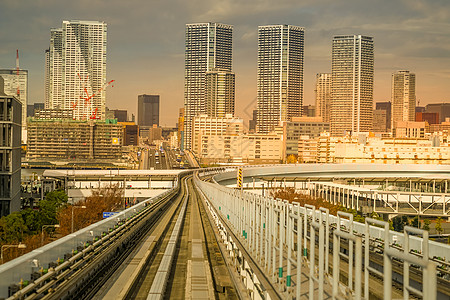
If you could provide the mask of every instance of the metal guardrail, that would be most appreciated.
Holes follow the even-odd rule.
[[[313,207],[302,207],[281,200],[240,191],[196,179],[196,183],[200,188],[216,211],[229,226],[235,235],[241,237],[240,241],[253,258],[272,280],[273,284],[279,288],[279,293],[285,296],[295,294],[300,295],[302,291],[301,279],[291,273],[292,268],[297,268],[297,274],[301,266],[299,261],[301,254],[309,269],[309,296],[311,300],[317,294],[320,299],[325,291],[323,285],[328,277],[333,289],[326,292],[334,298],[343,298],[354,297],[361,300],[363,294],[362,285],[364,279],[364,296],[367,300],[370,285],[369,273],[375,271],[384,278],[384,298],[391,298],[393,281],[392,276],[392,263],[393,259],[418,266],[423,271],[423,291],[418,291],[406,285],[403,293],[406,298],[412,292],[421,295],[427,299],[437,299],[436,264],[429,259],[425,245],[429,240],[413,236],[409,233],[418,233],[425,234],[422,230],[406,227],[404,234],[403,250],[399,250],[398,244],[394,246],[392,237],[396,235],[396,244],[400,243],[399,233],[389,231],[388,223],[367,218],[365,224],[353,222],[351,215],[341,213],[337,216],[328,215],[324,209],[317,210]],[[348,284],[342,293],[337,261],[341,260],[342,252],[337,245],[339,240],[347,240],[349,249],[346,259],[349,263]],[[383,271],[372,270],[369,264],[369,251],[372,243],[383,243],[382,253],[384,261]],[[325,257],[329,256],[325,250],[326,241],[333,244],[333,274],[329,274],[329,268],[325,266]],[[331,237],[324,230],[334,223],[336,227]],[[410,252],[411,248],[424,255],[420,257]],[[316,243],[318,243],[318,263],[316,263]],[[288,262],[285,275],[284,259]],[[319,292],[313,292],[318,283]],[[362,250],[364,245],[364,269]],[[298,242],[303,239],[303,245]],[[361,276],[363,269],[365,276]],[[299,251],[303,247],[304,252]],[[291,251],[295,247],[297,251]]]
[[[61,269],[60,262],[69,262],[63,258],[69,253],[71,264],[77,254],[83,256],[88,249],[94,249],[98,243],[103,243],[113,236],[114,231],[120,230],[131,220],[150,208],[152,203],[156,203],[170,194],[175,192],[177,188],[168,190],[157,196],[145,200],[113,216],[93,224],[28,253],[6,263],[0,266],[0,297],[7,298],[11,292],[8,288],[13,285],[18,285],[21,293],[26,292],[27,282],[30,286],[37,281],[41,281],[45,279],[45,275],[50,276],[52,272],[57,272]],[[34,280],[31,274],[38,273],[44,269],[48,269],[48,273]],[[88,248],[87,244],[95,246]],[[50,266],[56,266],[54,269]]]

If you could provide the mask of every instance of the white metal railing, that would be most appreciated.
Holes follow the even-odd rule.
[[[404,291],[404,297],[408,297],[411,292],[428,299],[437,299],[436,264],[430,261],[427,250],[422,251],[422,246],[428,243],[426,233],[418,229],[405,228],[403,244],[404,250],[400,250],[391,243],[393,234],[400,235],[389,231],[388,223],[367,218],[365,224],[353,222],[352,215],[341,213],[337,216],[329,215],[326,209],[317,209],[313,206],[301,206],[270,197],[266,197],[229,188],[216,184],[202,181],[196,178],[196,183],[215,211],[239,239],[246,250],[271,281],[283,298],[297,298],[308,290],[309,299],[321,298],[326,294],[335,298],[345,298],[368,299],[370,284],[369,277],[370,273],[381,275],[384,282],[384,298],[392,298],[392,259],[403,261],[408,268],[410,263],[419,266],[423,273],[422,291],[406,285]],[[381,272],[371,267],[369,263],[371,245],[382,242],[381,253],[383,257],[383,264]],[[342,289],[339,265],[343,258],[348,264],[348,279],[346,287]],[[308,288],[302,288],[302,275],[303,268],[309,269]],[[333,274],[329,274],[328,256],[331,243],[333,247]],[[410,249],[423,252],[422,258],[410,253]],[[328,231],[332,223],[337,225],[331,236]],[[410,237],[410,233],[425,235],[423,239],[416,237]],[[348,251],[344,255],[344,244]],[[409,279],[409,275],[405,275],[404,279]]]

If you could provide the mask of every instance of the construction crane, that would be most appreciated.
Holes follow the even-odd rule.
[[[104,90],[116,80],[112,80],[107,83],[95,92],[90,95],[88,90],[86,86],[89,79],[89,75],[88,75],[83,79],[81,75],[77,73],[78,77],[82,83],[83,95],[79,97],[80,99],[85,101],[85,107],[87,108],[86,104],[87,105],[91,99],[99,93]],[[98,112],[98,108],[95,108],[90,117],[88,118],[93,119],[99,119]],[[72,103],[72,108],[73,110],[77,107],[78,103],[78,101],[76,101]],[[87,117],[86,115],[85,113],[85,117]]]
[[[19,72],[20,74],[19,69],[20,71],[19,64],[19,52],[17,48],[16,51],[16,67],[17,83],[17,97],[20,98],[20,81]]]

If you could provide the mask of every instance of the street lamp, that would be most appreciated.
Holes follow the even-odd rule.
[[[44,228],[48,228],[52,227],[54,228],[58,228],[61,226],[58,224],[54,224],[56,225],[44,225],[42,226],[41,235],[41,246],[43,246],[44,242]]]
[[[73,233],[74,229],[74,208],[79,208],[84,209],[87,207],[83,205],[84,206],[72,206],[72,211],[71,226],[71,233]]]
[[[22,249],[26,248],[26,245],[21,243],[20,243],[16,245],[2,245],[1,248],[1,254],[0,252],[1,260],[2,265],[4,261],[3,255],[3,251],[9,248],[17,248]]]

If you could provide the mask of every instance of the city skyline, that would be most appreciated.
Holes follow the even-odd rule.
[[[406,69],[416,74],[419,83],[416,88],[417,99],[424,105],[439,102],[448,102],[447,96],[450,92],[448,83],[450,63],[447,58],[450,39],[448,20],[450,5],[445,0],[431,3],[424,1],[362,3],[353,1],[338,3],[326,1],[294,3],[283,1],[276,7],[267,3],[252,1],[246,4],[209,2],[193,4],[173,2],[169,4],[148,5],[138,2],[127,6],[137,7],[124,13],[124,5],[114,1],[108,2],[108,8],[104,2],[94,2],[89,8],[76,4],[40,4],[29,1],[27,5],[7,2],[2,4],[3,26],[9,29],[1,33],[3,46],[0,52],[0,68],[14,68],[15,49],[19,49],[22,68],[29,70],[29,103],[42,102],[44,98],[44,50],[48,47],[49,29],[65,19],[100,20],[108,22],[108,80],[116,79],[116,86],[108,90],[107,106],[111,108],[127,109],[132,113],[136,112],[138,104],[126,105],[139,94],[146,93],[159,94],[166,101],[161,110],[162,124],[175,124],[177,117],[172,108],[183,106],[183,90],[184,28],[187,23],[212,21],[234,25],[233,54],[234,58],[233,70],[236,74],[236,114],[246,119],[251,118],[251,112],[256,103],[257,26],[271,24],[295,24],[305,28],[305,49],[304,104],[314,104],[315,73],[331,72],[331,42],[333,36],[341,34],[361,34],[373,36],[376,44],[375,63],[374,102],[390,100],[391,74],[396,71]],[[14,26],[11,17],[20,13],[26,21]],[[153,17],[142,19],[144,12]],[[418,35],[417,30],[426,33]]]

